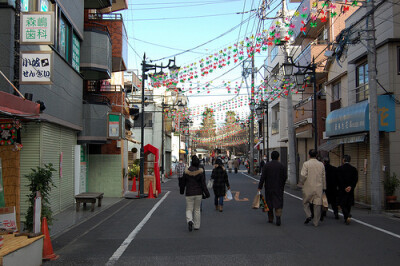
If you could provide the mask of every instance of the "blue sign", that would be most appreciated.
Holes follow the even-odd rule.
[[[326,120],[326,136],[332,136],[348,134],[352,133],[369,131],[369,104],[367,100],[359,103],[333,111],[328,116]],[[395,120],[395,105],[394,101],[390,95],[380,95],[378,98],[378,109],[379,131],[392,132],[396,131]]]

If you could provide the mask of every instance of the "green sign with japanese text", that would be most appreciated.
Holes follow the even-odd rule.
[[[21,31],[21,44],[54,44],[54,12],[21,12],[21,21],[20,25]]]

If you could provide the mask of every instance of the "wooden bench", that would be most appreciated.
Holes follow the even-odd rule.
[[[101,205],[101,201],[103,197],[104,193],[94,192],[84,192],[75,196],[76,204],[76,211],[79,211],[80,207],[80,203],[84,203],[83,204],[84,209],[86,207],[86,203],[92,203],[91,210],[93,212],[95,207],[96,199],[98,199],[98,204],[99,208]]]

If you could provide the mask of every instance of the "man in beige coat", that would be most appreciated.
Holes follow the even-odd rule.
[[[305,224],[308,224],[311,220],[311,213],[310,204],[313,204],[313,208],[314,212],[313,222],[314,226],[318,226],[321,214],[322,198],[323,190],[325,190],[326,186],[325,171],[324,164],[316,159],[317,153],[316,149],[311,149],[309,152],[310,159],[304,163],[301,172],[300,182],[299,183],[302,187],[303,201],[303,205],[306,216]]]

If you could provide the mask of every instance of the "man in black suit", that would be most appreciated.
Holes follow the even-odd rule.
[[[351,210],[351,206],[354,205],[354,190],[356,185],[358,181],[358,173],[357,169],[350,164],[351,158],[349,155],[344,155],[343,160],[343,165],[338,168],[338,176],[339,198],[339,204],[342,210],[344,218],[345,224],[349,225],[351,220],[351,216],[350,212]]]
[[[326,177],[326,194],[328,202],[332,207],[334,213],[335,219],[339,219],[338,212],[338,202],[337,204],[338,198],[337,200],[338,194],[338,184],[337,167],[331,165],[330,163],[330,159],[326,156],[323,160],[323,162],[325,167]],[[326,211],[323,211],[323,215],[326,216]]]

